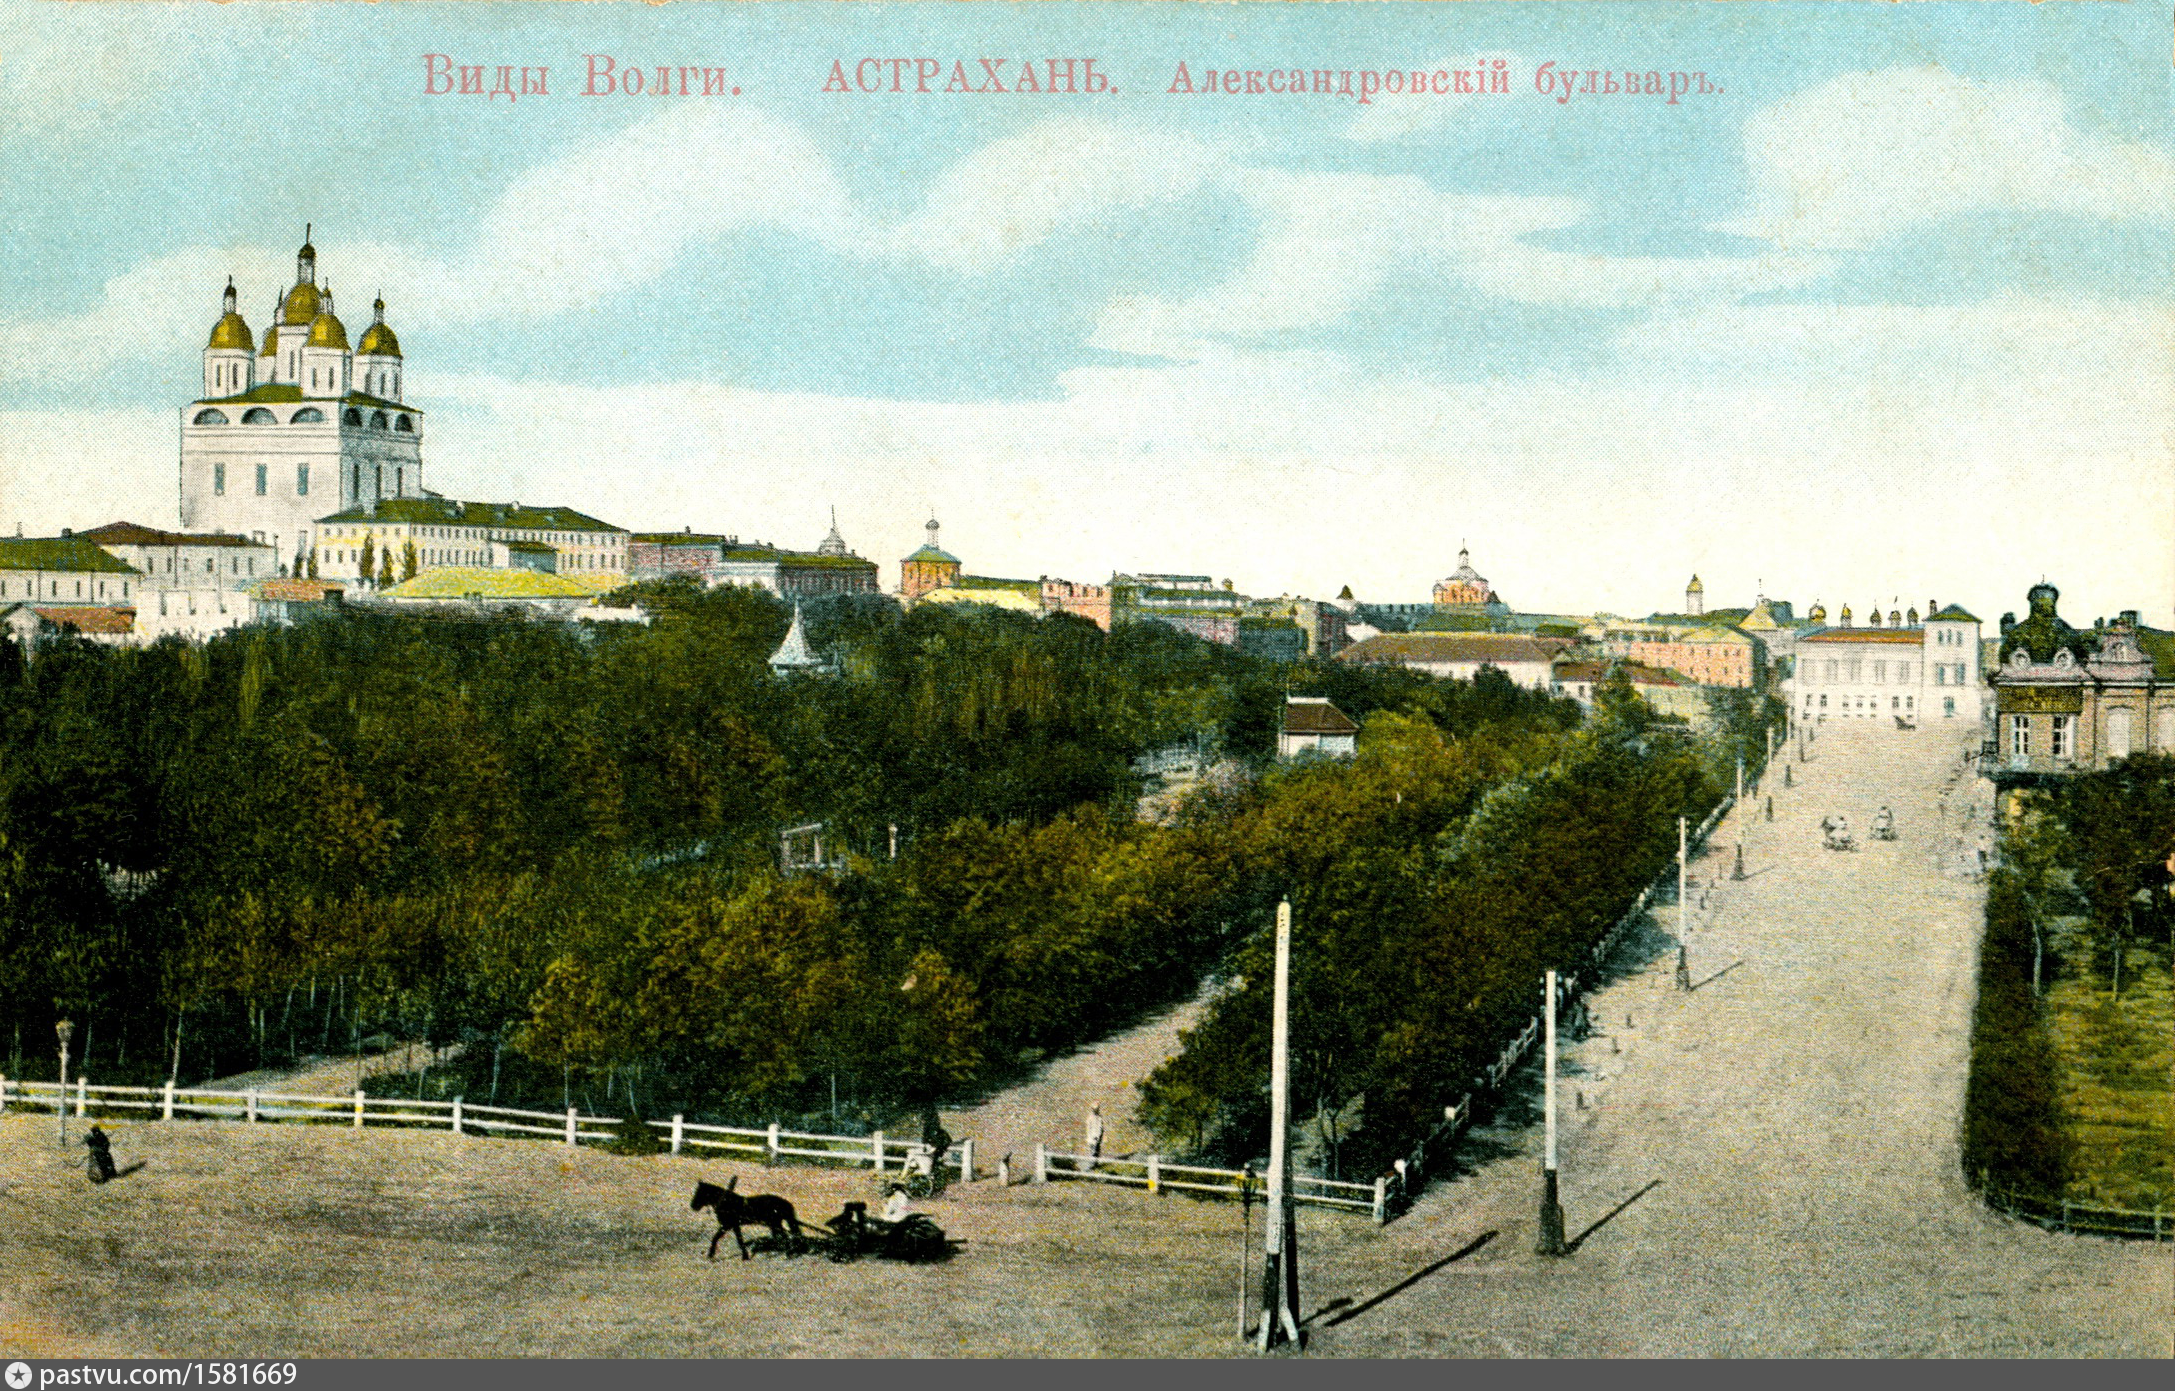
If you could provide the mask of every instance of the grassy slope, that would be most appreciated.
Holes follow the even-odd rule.
[[[2062,1109],[2073,1139],[2068,1196],[2084,1202],[2136,1210],[2175,1204],[2175,997],[2167,966],[2156,961],[2125,980],[2121,999],[2113,999],[2104,981],[2069,977],[2049,990],[2045,1018],[2060,1061]]]

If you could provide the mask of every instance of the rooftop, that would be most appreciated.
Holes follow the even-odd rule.
[[[1428,663],[1479,662],[1499,665],[1508,662],[1548,662],[1571,644],[1567,640],[1502,634],[1498,633],[1427,633],[1383,634],[1363,640],[1341,653],[1339,659],[1351,662],[1415,662]]]
[[[368,505],[361,505],[318,519],[322,523],[401,523],[537,530],[618,532],[622,529],[564,506],[524,506],[519,503],[478,503],[433,496],[385,498]]]
[[[1325,698],[1288,696],[1284,717],[1285,733],[1329,735],[1357,733],[1359,726]]]
[[[126,521],[116,521],[87,531],[76,533],[76,537],[100,546],[204,546],[270,548],[242,536],[216,533],[183,533],[169,532]]]
[[[1921,646],[1924,641],[1923,628],[1828,627],[1805,633],[1799,640],[1801,644],[1876,643]]]
[[[268,601],[303,602],[319,602],[327,600],[337,600],[344,595],[344,585],[334,581],[288,578],[271,578],[249,586],[248,591],[253,598]]]
[[[135,610],[131,608],[97,606],[35,607],[35,611],[43,620],[88,634],[128,634],[134,630]]]
[[[467,599],[496,600],[585,599],[593,596],[595,589],[572,578],[523,568],[492,568],[461,566],[443,566],[427,570],[383,592],[388,599],[463,600]]]
[[[138,570],[109,554],[96,543],[81,537],[67,536],[54,538],[0,538],[0,570],[17,570],[135,575]]]

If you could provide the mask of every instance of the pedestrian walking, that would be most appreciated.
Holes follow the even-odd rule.
[[[1089,1170],[1097,1167],[1105,1133],[1105,1125],[1099,1104],[1091,1106],[1085,1125],[1085,1139],[1084,1150]]]

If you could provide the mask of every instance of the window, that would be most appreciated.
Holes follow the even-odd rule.
[[[1953,718],[1956,713],[1956,705],[1954,697],[1946,697],[1943,701],[1943,713],[1945,718]]]
[[[290,424],[308,424],[323,423],[324,417],[321,411],[313,407],[307,407],[296,412],[290,419]]]
[[[1900,709],[1900,697],[1891,696],[1891,712]]]
[[[224,462],[214,463],[213,482],[215,496],[224,496],[226,484],[226,471]]]
[[[228,417],[222,412],[216,409],[208,409],[198,412],[192,423],[202,426],[211,425],[225,425],[229,423]]]
[[[1936,685],[1947,685],[1948,669],[1947,664],[1936,664]]]
[[[1910,663],[1897,663],[1896,680],[1898,684],[1910,685]]]
[[[267,495],[268,483],[268,466],[260,463],[256,468],[255,491],[257,495],[262,496]]]
[[[309,491],[309,464],[300,462],[296,467],[296,486],[298,495],[307,495]]]
[[[1828,699],[1827,695],[1823,693],[1820,697],[1820,709],[1825,710],[1828,704]]]
[[[1838,680],[1839,662],[1834,659],[1829,659],[1826,663],[1825,679],[1827,683],[1832,684]]]
[[[276,418],[272,412],[262,407],[257,407],[251,409],[244,414],[241,422],[245,425],[267,425],[277,423]]]
[[[388,428],[388,421],[385,411],[374,411],[371,417],[370,423],[373,428],[381,430]]]
[[[1883,661],[1875,661],[1872,665],[1872,679],[1875,684],[1884,683],[1886,678],[1887,664]]]
[[[349,408],[343,414],[342,420],[344,425],[354,427],[360,427],[364,422],[360,411],[354,408]]]
[[[399,432],[412,432],[413,427],[410,417],[404,413],[396,417],[394,429]]]
[[[2162,750],[2175,749],[2175,708],[2163,708],[2157,713],[2156,723],[2155,746]]]
[[[2127,757],[2132,752],[2132,711],[2125,707],[2118,707],[2109,711],[2106,724],[2106,753],[2110,759]]]
[[[2073,717],[2069,715],[2053,715],[2051,721],[2050,753],[2056,758],[2067,758],[2073,756]]]

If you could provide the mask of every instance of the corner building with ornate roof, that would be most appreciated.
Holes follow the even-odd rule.
[[[203,395],[180,409],[180,522],[183,530],[239,534],[269,546],[290,567],[317,541],[317,519],[389,498],[422,496],[422,412],[403,402],[404,363],[397,337],[385,321],[383,300],[373,304],[373,321],[351,349],[345,326],[335,314],[331,289],[317,281],[315,248],[306,240],[297,254],[296,282],[279,297],[260,341],[241,314],[231,280],[203,354]]]

